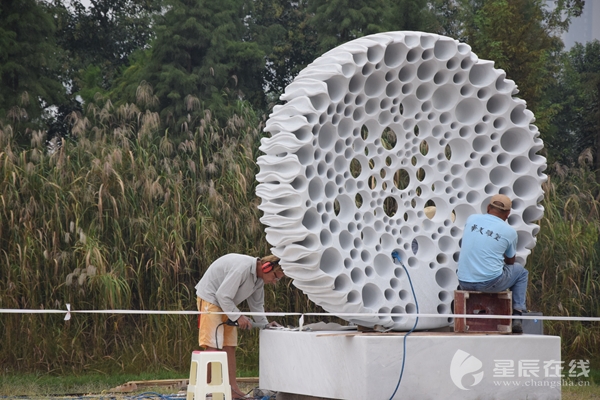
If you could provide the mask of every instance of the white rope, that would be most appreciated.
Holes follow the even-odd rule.
[[[438,314],[412,313],[408,314],[404,313],[338,313],[334,314],[326,313],[273,312],[236,312],[235,314],[251,316],[281,317],[288,316],[301,316],[344,317],[358,318],[386,316],[386,317],[431,318],[457,318],[480,319],[518,319],[539,320],[572,321],[600,322],[600,317],[562,316],[524,315],[520,316],[516,315],[468,314]],[[72,314],[119,314],[142,315],[193,315],[212,314],[223,315],[232,313],[218,312],[207,312],[176,310],[125,310],[121,309],[111,310],[72,310],[70,304],[66,304],[67,310],[39,309],[0,309],[0,314],[65,314],[65,320],[69,320]]]

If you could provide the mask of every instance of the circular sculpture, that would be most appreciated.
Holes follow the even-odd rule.
[[[507,222],[519,232],[517,261],[524,264],[540,228],[533,223],[543,216],[541,183],[545,181],[546,158],[536,154],[544,146],[524,101],[511,96],[517,92],[515,83],[489,61],[479,60],[467,45],[447,37],[419,32],[390,32],[363,37],[330,50],[304,69],[280,96],[286,103],[275,108],[264,129],[272,135],[261,140],[257,191],[268,240],[289,278],[314,302],[333,314],[365,314],[340,317],[364,326],[377,326],[406,331],[414,326],[416,305],[405,269],[392,261],[391,251],[398,251],[414,285],[420,313],[440,314],[440,318],[419,318],[418,329],[428,329],[449,325],[453,293],[458,283],[456,271],[463,228],[468,215],[484,212],[492,194],[504,193],[513,199],[513,210]]]

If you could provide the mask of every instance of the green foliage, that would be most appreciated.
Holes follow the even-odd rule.
[[[563,60],[555,36],[581,8],[580,0],[558,0],[558,12],[545,12],[540,0],[431,1],[431,15],[424,0],[287,2],[282,0],[171,0],[166,5],[152,29],[147,30],[155,2],[127,0],[100,0],[89,13],[76,4],[73,15],[58,0],[49,8],[34,0],[3,2],[0,6],[0,223],[0,308],[63,309],[68,302],[76,309],[196,310],[194,286],[212,260],[229,251],[257,255],[269,253],[255,195],[256,164],[265,108],[264,86],[274,101],[302,68],[328,49],[353,39],[381,31],[413,29],[438,32],[466,41],[480,58],[494,60],[517,84],[535,115],[551,158],[572,165],[581,152],[578,167],[553,166],[544,201],[546,211],[531,260],[530,306],[547,314],[599,316],[598,219],[597,153],[598,147],[598,43],[575,47]],[[189,352],[197,346],[195,316],[76,314],[66,323],[60,315],[12,315],[0,317],[0,366],[5,370],[63,372],[95,369],[104,371],[185,370],[189,367]],[[547,323],[549,333],[562,335],[565,357],[594,357],[600,336],[598,324]],[[265,293],[268,311],[322,312],[286,280]],[[46,147],[47,134],[24,121],[40,125],[44,107],[59,104],[59,121],[69,133],[55,138],[53,147]],[[243,331],[239,365],[242,369],[255,370],[258,334]],[[85,103],[85,111],[67,103],[63,82],[71,79]],[[294,316],[278,322],[296,325]],[[49,10],[54,13],[58,37]]]
[[[156,32],[157,37],[152,44],[152,49],[146,61],[133,77],[147,82],[153,86],[158,99],[161,121],[175,134],[197,127],[204,109],[211,109],[214,117],[222,121],[231,115],[238,99],[245,99],[258,106],[265,101],[262,92],[260,75],[264,64],[263,55],[257,44],[243,41],[246,29],[243,23],[244,9],[242,0],[224,0],[180,1],[174,0],[164,15],[157,19]],[[125,86],[138,85],[139,81],[126,81]],[[134,101],[130,96],[127,101]]]
[[[100,88],[109,89],[120,68],[128,63],[128,57],[136,50],[146,47],[154,35],[152,24],[153,15],[160,10],[160,2],[152,0],[98,0],[91,2],[87,8],[79,1],[70,1],[68,9],[63,0],[54,0],[52,11],[56,17],[58,28],[56,35],[59,45],[69,54],[69,64],[76,79],[79,71],[93,65],[101,70]]]
[[[387,21],[385,30],[396,31],[406,30],[411,31],[416,31],[435,32],[436,28],[436,23],[435,14],[430,11],[428,0],[401,0],[390,3],[391,9]]]
[[[160,131],[158,114],[142,112],[133,103],[115,107],[108,100],[98,106],[90,104],[86,115],[73,115],[73,140],[66,141],[52,154],[46,152],[43,132],[34,132],[31,149],[19,148],[9,125],[1,131],[0,174],[0,308],[64,308],[68,302],[76,309],[195,309],[195,285],[210,262],[228,251],[260,255],[268,253],[254,195],[255,161],[261,123],[244,106],[222,127],[206,113],[195,133],[176,146],[166,131]],[[189,361],[187,356],[196,344],[194,317],[168,316],[76,315],[66,324],[60,316],[52,315],[11,315],[0,318],[1,363],[8,369],[68,370],[82,368],[119,368],[124,371],[149,365],[184,368]],[[30,357],[32,351],[39,356]]]
[[[390,3],[383,0],[366,1],[362,0],[311,0],[308,9],[311,14],[310,25],[317,33],[317,51],[321,54],[337,46],[360,37],[371,34],[386,31],[385,21],[390,11]]]
[[[600,204],[598,197],[600,187],[596,182],[594,174],[590,169],[591,159],[589,153],[581,155],[579,168],[568,168],[556,163],[554,173],[545,185],[545,196],[543,204],[546,213],[540,224],[540,232],[537,237],[537,244],[532,253],[528,294],[531,308],[542,311],[547,315],[588,316],[600,317],[600,247],[598,242],[600,231]],[[561,335],[563,346],[563,358],[598,358],[597,350],[600,339],[600,325],[596,323],[576,322],[546,322],[547,334]]]
[[[99,79],[94,82],[99,87],[106,90],[110,88],[115,78],[119,75],[121,67],[127,65],[129,56],[135,51],[146,47],[154,34],[152,23],[153,16],[160,10],[160,2],[153,0],[98,0],[91,2],[87,8],[79,1],[70,1],[67,6],[63,0],[55,0],[51,9],[58,27],[56,34],[57,42],[67,53],[70,78],[75,86],[71,91],[76,92],[81,88],[85,88],[85,81],[81,82],[80,72],[93,66],[99,73]]]
[[[77,395],[95,393],[105,393],[111,389],[132,381],[143,381],[167,379],[185,379],[183,374],[171,371],[161,370],[150,372],[137,372],[130,374],[101,374],[97,372],[80,372],[58,376],[40,373],[28,374],[0,375],[0,396],[36,398],[52,398],[71,395],[73,399]],[[139,392],[157,392],[160,388],[139,387]],[[135,393],[123,393],[122,398],[137,397]],[[164,393],[173,393],[175,388],[170,388]],[[112,395],[109,398],[121,398]],[[167,388],[162,387],[163,391]]]
[[[56,45],[54,39],[55,26],[51,16],[47,12],[44,4],[34,0],[5,0],[0,5],[0,119],[7,119],[16,126],[27,121],[34,122],[28,126],[40,126],[39,119],[48,106],[62,102],[65,98],[65,90],[60,79],[61,67],[58,62],[61,51]],[[25,142],[19,129],[15,134],[19,135],[20,144]]]
[[[508,78],[515,81],[519,88],[519,96],[527,101],[528,107],[536,114],[537,124],[541,130],[545,129],[548,123],[548,117],[541,105],[544,89],[553,78],[553,70],[547,61],[552,51],[560,48],[561,44],[558,38],[554,36],[544,20],[543,4],[541,0],[494,0],[477,3],[471,10],[473,16],[472,23],[468,25],[465,31],[465,39],[479,57],[483,59],[494,60],[496,68],[505,70]]]
[[[568,165],[576,165],[577,157],[588,149],[592,151],[594,162],[593,169],[597,170],[599,166],[598,161],[600,122],[600,42],[594,41],[585,45],[577,44],[567,53],[563,54],[560,59],[561,70],[556,83],[550,87],[547,93],[547,101],[553,105],[556,111],[551,120],[552,124],[546,133],[545,140],[549,155],[552,159]]]
[[[269,95],[271,101],[276,101],[285,88],[303,68],[319,56],[316,49],[316,31],[311,28],[308,23],[310,16],[306,8],[306,2],[290,2],[286,0],[258,0],[253,2],[250,30],[251,39],[257,43],[266,54],[266,67],[263,71],[263,85]]]

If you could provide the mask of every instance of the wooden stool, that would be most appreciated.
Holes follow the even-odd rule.
[[[212,393],[213,400],[232,400],[231,388],[229,381],[227,357],[227,353],[223,351],[194,351],[192,354],[189,384],[187,388],[187,395],[186,400],[206,400],[206,396]],[[209,363],[211,367],[211,379],[209,383],[207,380]]]
[[[454,314],[470,314],[479,315],[483,314],[512,316],[512,292],[506,291],[496,293],[456,290],[454,293]],[[512,322],[511,318],[503,319],[463,318],[457,317],[454,322],[454,328],[455,332],[487,333],[512,333]]]

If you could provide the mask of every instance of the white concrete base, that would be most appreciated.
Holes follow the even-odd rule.
[[[406,340],[406,358],[402,379],[393,399],[432,399],[489,400],[522,399],[561,399],[560,337],[535,335],[499,335],[413,332]],[[404,333],[368,334],[341,332],[310,332],[263,330],[260,334],[260,388],[279,392],[335,399],[390,399],[398,384],[402,366]]]

